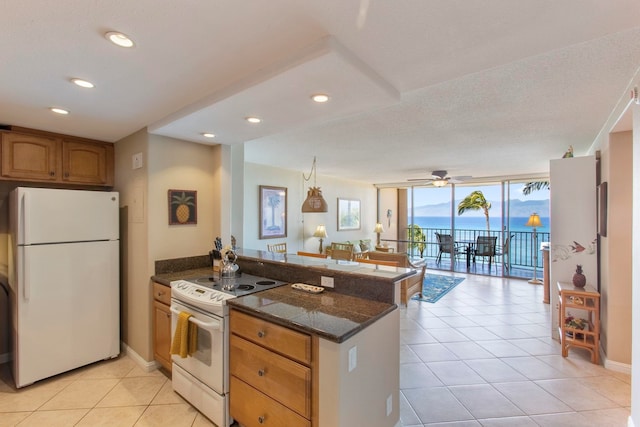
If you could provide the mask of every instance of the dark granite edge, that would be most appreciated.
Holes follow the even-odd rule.
[[[156,274],[150,277],[152,281],[166,286],[170,286],[170,282],[176,280],[185,279],[185,280],[197,278],[215,274],[211,268],[197,268],[191,269],[182,270],[160,274]]]
[[[248,307],[241,302],[232,299],[227,301],[227,304],[237,310],[285,327],[301,332],[318,336],[336,343],[341,343],[360,332],[370,325],[398,308],[397,304],[390,304],[388,308],[359,325],[348,332],[341,335],[340,336],[300,324],[288,319],[285,319],[252,307]]]

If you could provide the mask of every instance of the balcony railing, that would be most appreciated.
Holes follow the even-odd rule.
[[[511,236],[509,246],[506,250],[511,267],[524,270],[533,269],[535,257],[537,263],[537,268],[542,268],[542,257],[539,252],[539,247],[541,242],[548,242],[550,237],[550,232],[537,232],[537,242],[534,248],[533,235],[533,231],[510,231]],[[438,244],[435,233],[447,234],[451,234],[451,229],[431,228],[421,228],[422,232],[426,238],[424,241],[424,249],[421,255],[416,241],[412,244],[402,240],[398,240],[399,250],[406,251],[413,257],[436,258],[438,253]],[[455,229],[453,235],[454,241],[463,242],[476,241],[478,236],[496,236],[497,240],[498,252],[502,253],[506,251],[503,245],[507,235],[506,231],[490,231],[475,229]],[[403,235],[407,235],[406,229]],[[535,256],[533,251],[537,251]],[[508,262],[505,258],[504,263]]]

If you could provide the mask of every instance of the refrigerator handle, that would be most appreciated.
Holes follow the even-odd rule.
[[[22,208],[21,217],[23,229],[23,234],[24,244],[31,244],[30,238],[29,227],[30,222],[28,217],[30,210],[30,194],[27,190],[23,195],[23,204]]]
[[[22,273],[23,281],[23,286],[24,298],[27,302],[30,298],[30,260],[29,251],[22,247],[23,255],[24,253],[23,260],[23,269]]]

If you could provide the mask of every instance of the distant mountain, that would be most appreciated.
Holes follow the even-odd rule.
[[[535,212],[539,213],[542,217],[549,217],[549,200],[535,200],[523,201],[516,199],[510,200],[510,208],[509,212],[511,217],[528,217],[531,213]],[[414,209],[414,216],[424,216],[445,217],[450,215],[451,208],[449,203],[439,203],[439,204],[416,206]],[[489,216],[500,216],[500,202],[490,201],[492,206],[489,212]],[[468,211],[463,214],[467,216],[485,216],[481,210],[479,211]],[[457,206],[460,200],[455,201],[456,215],[457,213]]]

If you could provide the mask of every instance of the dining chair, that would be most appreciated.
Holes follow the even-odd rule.
[[[319,253],[315,253],[300,251],[299,252],[298,250],[297,255],[302,256],[312,257],[321,258],[327,258],[327,255],[325,254]]]
[[[338,243],[331,243],[331,258],[337,260],[346,260],[350,261],[353,260],[354,248],[354,244]]]
[[[285,242],[281,242],[283,243],[267,244],[267,250],[268,252],[277,253],[286,253],[287,251],[287,243]]]
[[[364,259],[356,259],[356,261],[360,263],[371,264],[386,266],[398,267],[400,262],[396,261],[377,260],[373,259],[366,259],[362,258]]]

